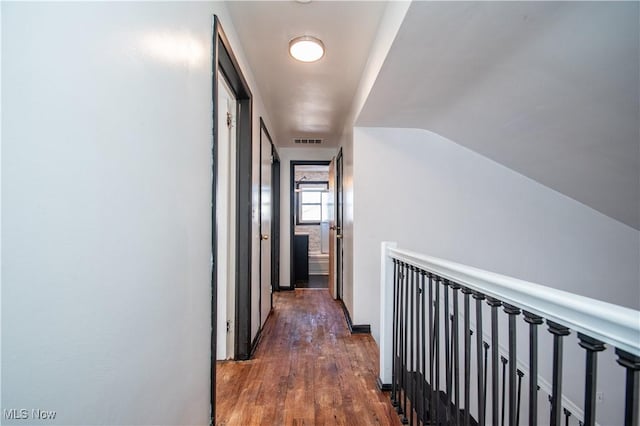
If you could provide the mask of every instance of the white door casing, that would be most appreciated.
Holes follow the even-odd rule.
[[[216,359],[221,360],[234,358],[234,331],[236,271],[235,265],[236,241],[236,141],[235,123],[236,111],[236,100],[223,75],[218,74],[218,95],[217,110],[218,130],[217,182],[216,189],[218,206],[216,210],[217,230],[217,259],[218,263],[217,280],[217,350]]]

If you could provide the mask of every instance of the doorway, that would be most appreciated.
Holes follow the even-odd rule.
[[[272,238],[271,242],[272,252],[271,258],[272,266],[271,268],[272,274],[271,282],[272,286],[272,293],[280,290],[280,236],[281,222],[280,208],[281,202],[281,164],[279,155],[273,144],[272,180],[273,189],[272,194],[273,212],[272,221]]]
[[[211,182],[212,186],[211,219],[211,302],[210,387],[211,424],[215,424],[216,386],[216,362],[219,338],[224,343],[226,356],[227,342],[233,341],[233,354],[235,359],[248,359],[250,354],[251,291],[252,159],[252,94],[242,73],[218,18],[214,14],[212,41],[213,50],[212,73],[212,113]],[[223,301],[218,298],[219,284],[227,290],[233,287],[233,332],[227,340],[228,327],[225,322],[219,327],[218,314],[219,308],[226,309],[228,292]],[[231,256],[224,257],[223,253],[229,250],[228,245],[220,239],[223,224],[219,220],[219,211],[234,227],[233,231],[226,229],[227,241],[234,240]],[[220,156],[221,143],[229,147],[225,162]],[[223,176],[220,167],[235,167],[234,173]],[[225,282],[219,282],[218,271],[222,268],[227,270]],[[225,193],[218,192],[224,182]],[[231,189],[234,196],[228,194]],[[230,273],[233,278],[230,282]]]
[[[236,268],[236,245],[235,234],[237,226],[235,201],[237,196],[236,185],[236,137],[237,101],[234,94],[224,76],[219,72],[217,77],[218,87],[217,110],[218,127],[217,136],[217,171],[216,198],[218,202],[218,207],[216,212],[217,230],[217,239],[216,244],[219,249],[213,261],[217,266],[217,320],[218,324],[217,335],[217,360],[233,359],[235,354],[234,339],[235,332]]]
[[[291,278],[292,288],[329,288],[329,259],[330,223],[329,161],[291,161],[291,170]]]
[[[335,259],[336,265],[335,269],[336,273],[336,299],[343,300],[343,213],[343,205],[344,201],[343,188],[343,160],[342,149],[340,149],[335,160],[335,231],[336,241]]]
[[[273,305],[273,291],[278,291],[279,268],[277,264],[279,260],[279,212],[280,208],[279,201],[279,181],[279,158],[271,137],[261,116],[260,121],[260,190],[259,194],[260,218],[260,270],[259,317],[260,321],[258,331],[254,340],[257,340],[271,310]],[[256,345],[254,341],[254,349]]]

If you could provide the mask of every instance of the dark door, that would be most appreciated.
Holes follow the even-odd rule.
[[[336,185],[335,189],[336,197],[335,209],[336,233],[336,285],[337,299],[342,300],[343,298],[343,159],[342,150],[340,150],[336,159],[336,179],[335,181]]]

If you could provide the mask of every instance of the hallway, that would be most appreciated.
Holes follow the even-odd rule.
[[[266,324],[254,358],[245,362],[218,362],[216,425],[321,425],[325,424],[356,425],[400,425],[399,420],[387,396],[379,391],[376,384],[378,364],[378,348],[370,335],[350,335],[340,305],[331,299],[326,290],[303,290],[275,293],[273,314]]]

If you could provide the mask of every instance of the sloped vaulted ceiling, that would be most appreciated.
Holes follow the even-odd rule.
[[[438,133],[636,229],[640,229],[640,8],[637,2],[414,2],[410,8],[356,123],[360,126],[423,128]]]

